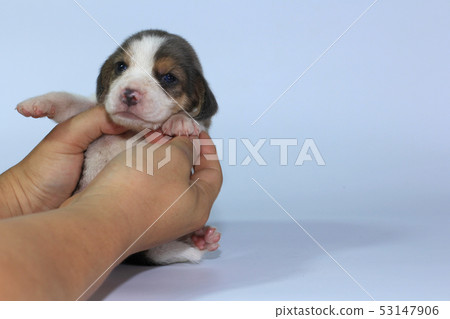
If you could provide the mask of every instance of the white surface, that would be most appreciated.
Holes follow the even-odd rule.
[[[122,265],[117,268],[106,282],[91,299],[96,300],[372,300],[367,294],[295,224],[285,217],[285,221],[243,222],[225,222],[218,225],[223,231],[222,247],[219,252],[211,253],[200,265],[180,264],[157,267]],[[305,221],[301,224],[315,237],[345,270],[377,300],[449,300],[449,270],[448,238],[442,241],[448,232],[448,224],[443,224],[442,216],[433,216],[412,221],[406,217],[392,221]],[[268,201],[268,208],[274,215],[280,214],[280,210]]]
[[[80,2],[120,42],[134,32],[147,28],[159,28],[180,34],[187,38],[198,52],[208,80],[218,100],[220,111],[213,121],[212,136],[224,138],[249,138],[253,145],[261,138],[298,138],[300,145],[307,137],[314,140],[326,163],[324,167],[308,161],[302,166],[294,166],[300,147],[290,147],[288,166],[280,166],[278,148],[265,144],[261,151],[268,164],[260,167],[253,161],[247,166],[240,165],[248,153],[238,140],[237,166],[223,161],[225,180],[222,192],[213,209],[211,224],[219,225],[223,232],[222,251],[198,265],[178,265],[154,268],[120,266],[97,294],[97,298],[115,299],[224,300],[277,299],[365,299],[369,298],[251,179],[259,181],[375,299],[449,299],[449,270],[450,150],[448,139],[450,135],[450,62],[449,1],[380,1],[346,33],[257,124],[251,124],[373,1],[350,1],[226,1],[166,2],[110,1]],[[56,90],[65,90],[88,95],[95,91],[95,81],[100,65],[117,45],[71,1],[11,1],[3,4],[0,25],[2,36],[2,84],[0,91],[4,112],[0,118],[2,154],[0,168],[4,170],[18,162],[54,126],[50,121],[21,118],[13,109],[18,102],[31,96]]]

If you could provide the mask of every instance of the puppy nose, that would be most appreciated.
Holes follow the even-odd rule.
[[[138,91],[131,89],[127,88],[123,91],[122,96],[122,102],[128,106],[132,106],[137,104],[139,101],[140,97],[140,93]]]

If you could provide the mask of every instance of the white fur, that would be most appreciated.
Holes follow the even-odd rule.
[[[104,135],[91,143],[85,153],[84,168],[81,178],[78,185],[77,192],[78,192],[85,188],[106,165],[113,158],[126,149],[126,142],[134,133],[127,133],[120,135]]]
[[[181,241],[173,241],[168,243],[158,246],[149,250],[145,252],[145,255],[148,259],[157,264],[167,264],[184,262],[188,261],[194,263],[199,263],[206,252],[200,250],[188,243]]]

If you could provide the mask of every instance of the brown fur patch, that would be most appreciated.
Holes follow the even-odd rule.
[[[177,113],[183,109],[187,111],[191,110],[191,102],[186,93],[185,89],[187,80],[185,71],[179,65],[172,57],[167,56],[157,59],[155,62],[153,71],[155,78],[159,80],[160,84],[171,98],[177,101],[172,110],[173,113]],[[164,75],[168,74],[169,72],[177,78],[177,82],[172,85],[167,85],[161,80]]]

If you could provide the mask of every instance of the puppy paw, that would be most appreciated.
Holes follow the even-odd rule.
[[[171,136],[198,136],[201,131],[201,128],[197,122],[183,113],[178,113],[171,116],[162,126],[162,130],[164,134]]]
[[[47,98],[44,94],[43,96],[34,97],[26,100],[22,102],[17,105],[16,110],[21,114],[27,117],[39,118],[44,117],[52,118],[55,116],[56,110],[55,106],[52,100]]]
[[[192,242],[198,249],[202,250],[213,251],[217,250],[219,246],[218,242],[220,241],[221,235],[216,228],[208,226],[204,226],[202,229],[198,230],[191,235]]]

